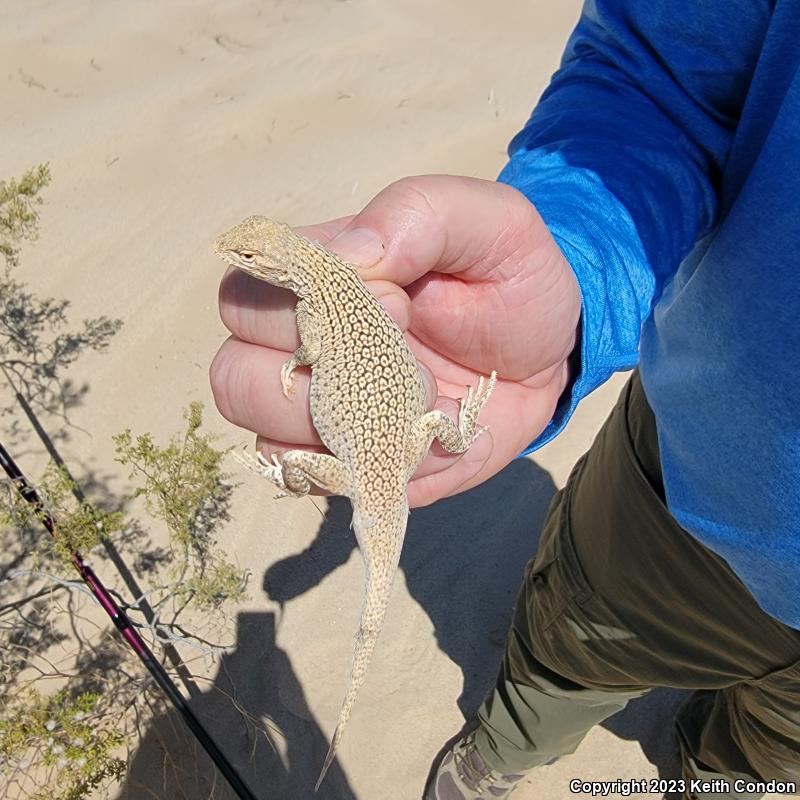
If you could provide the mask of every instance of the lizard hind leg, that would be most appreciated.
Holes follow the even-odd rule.
[[[308,494],[312,483],[333,494],[340,494],[349,496],[351,483],[349,471],[343,462],[331,455],[297,450],[290,450],[285,453],[280,461],[274,453],[270,462],[260,451],[255,458],[248,454],[235,454],[240,463],[268,480],[279,489],[276,498],[289,496],[302,497]]]
[[[432,440],[436,437],[445,451],[456,454],[465,452],[485,429],[477,424],[479,414],[492,392],[496,383],[496,372],[493,371],[487,379],[481,376],[476,387],[469,387],[466,396],[462,399],[457,424],[441,410],[436,410],[423,414],[413,426],[409,442],[409,451],[407,460],[413,473],[426,454]]]

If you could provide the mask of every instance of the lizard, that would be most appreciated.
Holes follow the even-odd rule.
[[[441,410],[426,411],[426,395],[419,368],[401,330],[360,278],[357,268],[320,245],[295,233],[288,225],[252,215],[217,238],[213,249],[224,262],[272,285],[290,289],[297,297],[295,312],[300,346],[281,368],[281,387],[286,398],[293,396],[292,373],[298,366],[311,366],[310,413],[316,431],[330,454],[292,450],[269,460],[261,453],[239,459],[278,488],[278,497],[307,495],[312,483],[333,494],[348,496],[353,508],[352,524],[365,567],[365,592],[348,687],[315,792],[333,760],[376,643],[385,614],[402,547],[409,513],[407,485],[436,437],[447,453],[464,453],[484,430],[476,421],[496,382],[496,371],[469,388],[461,402],[457,424]]]

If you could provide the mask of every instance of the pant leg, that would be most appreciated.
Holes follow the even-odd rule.
[[[702,796],[708,800],[717,797],[757,798],[764,792],[758,787],[735,788],[736,779],[749,783],[777,781],[785,785],[773,788],[767,785],[766,790],[796,794],[800,791],[800,664],[796,663],[753,680],[745,681],[720,690],[695,692],[676,716],[676,726],[683,759],[684,778],[690,783],[692,778],[712,779],[723,777],[726,783],[734,785],[722,792],[689,791],[690,796]]]
[[[578,462],[564,490],[556,496],[544,527],[537,557],[527,568],[497,685],[481,710],[477,746],[485,761],[503,773],[518,772],[574,750],[589,728],[653,686],[703,689],[727,699],[730,713],[717,712],[693,727],[692,742],[684,734],[685,774],[692,774],[692,760],[705,775],[800,776],[800,716],[795,715],[800,689],[774,680],[774,675],[789,674],[800,665],[800,634],[765,614],[726,563],[681,529],[666,509],[658,459],[655,423],[635,374],[589,452]]]
[[[737,780],[752,780],[752,768],[731,735],[729,710],[727,706],[726,690],[701,690],[694,693],[679,711],[675,721],[681,756],[682,776],[686,786],[684,797],[708,800],[726,800],[733,797],[742,800],[756,800],[764,794],[759,791],[739,791],[735,788]]]
[[[504,660],[494,689],[484,702],[478,714],[480,725],[476,734],[477,749],[486,762],[501,774],[519,773],[551,762],[561,756],[574,752],[587,732],[596,724],[624,708],[628,701],[645,693],[647,687],[627,687],[612,692],[604,687],[588,688],[556,672],[536,657],[537,646],[529,633],[531,604],[538,601],[549,617],[557,615],[560,603],[568,603],[572,588],[551,569],[554,548],[565,507],[563,490],[554,498],[540,540],[539,557],[527,566],[524,582],[516,607],[513,625],[508,635]],[[567,651],[580,649],[580,643],[574,639],[567,640],[563,637],[569,631],[561,630],[559,647]],[[553,630],[545,621],[543,636]]]

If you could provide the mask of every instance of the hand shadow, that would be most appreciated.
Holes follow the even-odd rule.
[[[252,612],[237,615],[236,649],[222,657],[212,688],[190,701],[191,707],[258,800],[277,798],[336,800],[357,800],[341,768],[334,762],[317,794],[312,791],[329,742],[314,718],[287,655],[275,643],[275,614]],[[169,709],[158,715],[149,725],[133,758],[118,798],[122,800],[213,800],[233,800],[237,797],[214,767],[213,763],[174,710]],[[265,723],[265,731],[258,730],[244,719],[237,706]]]

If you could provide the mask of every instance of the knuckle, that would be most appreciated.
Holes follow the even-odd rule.
[[[402,178],[389,185],[385,191],[391,196],[393,200],[410,212],[427,217],[437,217],[437,207],[436,196],[440,181],[434,176],[411,176]]]

